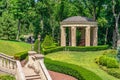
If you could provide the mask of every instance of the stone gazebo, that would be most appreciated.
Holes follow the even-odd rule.
[[[66,28],[69,28],[69,46],[76,46],[76,29],[79,29],[81,32],[81,36],[80,40],[81,40],[80,42],[81,46],[97,46],[97,37],[98,39],[97,35],[98,31],[97,22],[96,22],[92,19],[90,19],[85,17],[77,16],[73,16],[75,17],[70,17],[64,20],[60,23],[61,25],[61,46],[66,46]]]

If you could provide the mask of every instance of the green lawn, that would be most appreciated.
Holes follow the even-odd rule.
[[[120,80],[116,78],[107,74],[107,73],[99,68],[99,67],[95,62],[95,58],[100,56],[106,51],[95,51],[81,52],[74,52],[66,51],[62,51],[60,52],[52,53],[45,56],[45,57],[49,58],[53,60],[57,60],[60,61],[74,64],[79,65],[83,67],[88,69],[89,70],[93,71],[94,72],[98,75],[104,80]]]
[[[25,51],[30,50],[31,47],[30,44],[29,44],[22,42],[8,41],[4,40],[0,40],[0,52],[4,53],[8,55],[15,55],[13,54]]]

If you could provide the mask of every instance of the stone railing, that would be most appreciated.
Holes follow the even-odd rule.
[[[6,73],[8,73],[14,75],[16,74],[16,67],[17,69],[16,61],[12,59],[12,58],[0,53],[0,70]]]
[[[25,79],[22,69],[20,62],[13,59],[13,57],[6,55],[2,53],[0,53],[0,71],[4,73],[10,74],[15,76],[17,80],[25,80]]]
[[[28,52],[29,56],[29,60],[28,65],[32,65],[30,66],[33,67],[34,71],[38,74],[40,75],[41,79],[39,80],[52,80],[52,79],[46,68],[44,64],[44,56],[41,54],[37,54],[37,53],[33,51],[30,51]],[[33,63],[34,63],[34,64],[33,65]]]
[[[43,60],[40,60],[39,62],[40,68],[41,66],[42,71],[45,76],[47,80],[52,80],[52,79],[45,66]]]

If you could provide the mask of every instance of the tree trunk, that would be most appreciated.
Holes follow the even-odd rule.
[[[42,39],[44,31],[44,22],[42,18],[40,22],[41,30],[42,30],[41,33],[41,39]]]
[[[113,33],[113,48],[117,47],[116,46],[116,32],[114,28]]]
[[[115,20],[116,20],[115,26],[116,32],[116,46],[117,48],[117,43],[119,39],[119,30],[118,25],[119,19],[119,15],[118,15]],[[113,34],[113,36],[114,36],[114,35]]]
[[[16,40],[19,40],[20,32],[20,28],[21,24],[19,19],[18,22],[18,32],[16,38]]]
[[[119,32],[118,25],[119,20],[120,12],[118,13],[115,12],[115,0],[112,0],[113,5],[112,6],[113,15],[115,18],[115,30],[113,32],[113,48],[117,48],[117,44],[119,36]]]
[[[105,46],[107,43],[107,38],[108,32],[108,28],[106,29],[105,40]]]

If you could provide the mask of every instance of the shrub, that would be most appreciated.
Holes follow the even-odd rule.
[[[42,48],[44,49],[48,49],[56,47],[55,43],[54,42],[52,37],[47,35],[46,36],[42,44],[41,45]]]
[[[108,57],[106,56],[101,56],[99,59],[99,61],[100,65],[107,66],[107,61]]]
[[[45,64],[48,69],[54,71],[66,74],[70,75],[78,79],[79,80],[102,80],[99,76],[92,72],[80,66],[72,64],[62,62],[56,61],[46,58],[45,59]]]
[[[108,68],[118,68],[119,66],[119,65],[116,59],[111,57],[109,57],[105,55],[104,55],[100,57],[99,60],[99,64],[103,66],[106,66]]]
[[[117,61],[115,60],[117,59],[112,58],[108,58],[107,65],[108,68],[119,68],[119,65]]]
[[[108,74],[109,74],[115,77],[120,79],[120,72],[115,71],[117,70],[113,70],[109,69],[111,70],[107,70]]]
[[[120,62],[120,45],[117,49],[117,56]]]
[[[38,40],[37,38],[34,44],[34,49],[37,53],[38,51]]]
[[[14,53],[14,58],[21,61],[22,60],[24,60],[28,55],[28,51],[24,51],[26,52],[22,52],[15,54]]]
[[[15,80],[15,77],[14,77],[10,75],[0,75],[0,80]]]

